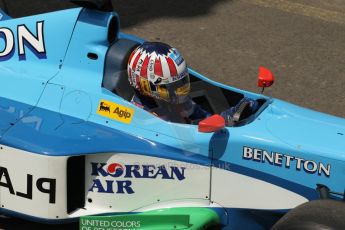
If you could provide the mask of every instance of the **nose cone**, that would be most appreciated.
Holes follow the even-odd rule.
[[[307,109],[284,102],[277,100],[271,105],[271,111],[272,117],[266,124],[268,129],[271,133],[282,141],[292,146],[310,153],[314,153],[325,154],[329,157],[341,158],[345,158],[345,119],[340,118]]]

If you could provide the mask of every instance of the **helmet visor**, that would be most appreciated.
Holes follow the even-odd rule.
[[[188,95],[190,91],[190,81],[188,73],[186,76],[179,80],[172,83],[160,85],[157,86],[157,90],[160,98],[170,103],[175,104],[180,104],[185,102],[188,97]]]

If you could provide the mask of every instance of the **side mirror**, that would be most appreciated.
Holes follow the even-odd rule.
[[[268,69],[262,66],[259,67],[258,82],[258,87],[262,87],[262,92],[263,92],[265,87],[270,87],[274,82],[274,76],[272,72]]]
[[[225,121],[223,117],[217,114],[215,114],[199,122],[198,127],[198,131],[204,133],[206,133],[215,132],[224,128],[225,126]]]

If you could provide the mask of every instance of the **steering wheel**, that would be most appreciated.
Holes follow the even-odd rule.
[[[229,121],[229,125],[233,125],[239,121],[240,121],[243,116],[244,115],[245,115],[246,108],[249,108],[250,103],[249,101],[245,101],[241,103],[238,107],[236,111],[232,117],[231,121]]]

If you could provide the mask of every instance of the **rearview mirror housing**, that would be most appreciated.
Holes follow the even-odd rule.
[[[261,88],[270,87],[274,82],[274,76],[272,72],[268,69],[262,66],[259,67],[258,80],[258,87],[263,87]]]
[[[221,116],[217,114],[215,114],[199,122],[198,127],[198,131],[204,133],[209,133],[218,131],[224,128],[225,126],[225,119]]]

